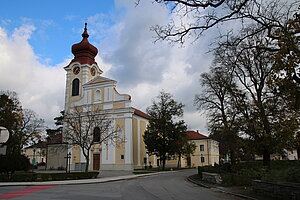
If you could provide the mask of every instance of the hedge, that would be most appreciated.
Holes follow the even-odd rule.
[[[11,179],[12,180],[8,180],[8,175],[6,174],[0,174],[0,181],[3,182],[11,181],[14,182],[26,182],[45,181],[54,181],[69,180],[84,179],[88,179],[95,178],[98,176],[99,172],[74,172],[70,173],[16,173],[12,174]]]

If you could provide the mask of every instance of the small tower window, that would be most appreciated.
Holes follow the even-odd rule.
[[[93,133],[93,142],[100,142],[100,128],[99,127],[95,127]]]
[[[78,96],[79,94],[79,79],[77,78],[75,78],[72,83],[72,96]]]

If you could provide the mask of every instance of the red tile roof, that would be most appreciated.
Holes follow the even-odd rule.
[[[151,119],[152,117],[145,113],[135,108],[133,108],[134,110],[134,114],[144,118],[147,119]]]
[[[188,140],[198,140],[205,139],[209,139],[208,137],[197,132],[193,131],[188,131],[186,132]]]

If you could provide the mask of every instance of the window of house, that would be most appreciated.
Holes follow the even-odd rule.
[[[79,80],[80,79],[76,78],[72,81],[72,96],[78,96],[79,94]]]
[[[124,155],[121,155],[121,160],[125,159],[124,158]]]
[[[200,146],[200,151],[204,151],[204,145],[202,143]]]
[[[200,162],[203,163],[205,162],[205,157],[201,156],[200,158]]]
[[[100,131],[99,127],[95,127],[93,133],[93,141],[96,142],[100,142]]]

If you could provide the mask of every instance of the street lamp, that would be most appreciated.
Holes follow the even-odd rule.
[[[68,170],[70,174],[70,166],[71,156],[71,152],[70,152],[66,154],[68,155],[67,156],[63,158],[66,158],[66,173],[68,173]]]
[[[35,165],[35,155],[36,151],[35,146],[33,150],[33,155],[32,164]]]

